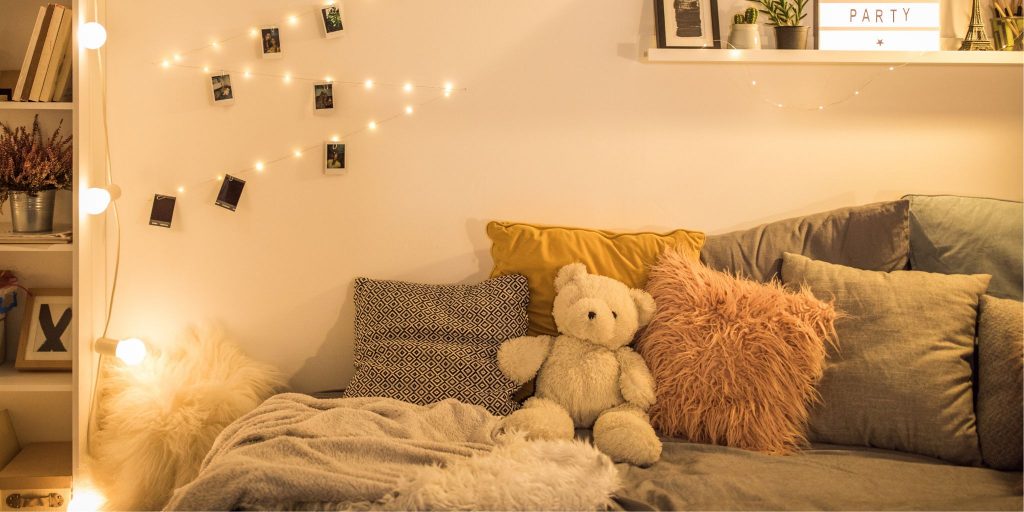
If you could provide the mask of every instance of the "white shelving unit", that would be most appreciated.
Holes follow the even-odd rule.
[[[878,64],[973,65],[1024,66],[1024,52],[996,51],[974,52],[945,51],[925,52],[879,51],[780,50],[776,49],[748,50],[726,49],[691,49],[651,48],[646,51],[646,61],[653,63],[758,63],[781,64]]]
[[[59,110],[72,111],[74,104],[71,102],[24,102],[0,101],[0,110],[27,110],[31,111],[54,110]]]

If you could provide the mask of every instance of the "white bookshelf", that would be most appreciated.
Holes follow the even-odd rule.
[[[74,106],[73,102],[26,102],[4,101],[0,101],[0,110],[14,110],[37,111],[47,111],[52,110],[72,112]]]

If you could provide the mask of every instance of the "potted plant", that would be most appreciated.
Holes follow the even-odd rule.
[[[755,8],[749,7],[744,13],[734,15],[733,25],[728,40],[729,48],[738,49],[761,49],[760,37],[757,23],[758,12]]]
[[[71,189],[73,174],[73,156],[71,136],[62,137],[60,125],[49,138],[44,138],[36,115],[30,132],[24,127],[13,128],[0,122],[0,207],[9,199],[11,204],[12,226],[15,232],[31,233],[52,231],[54,205],[57,189]]]
[[[806,16],[805,9],[808,0],[747,0],[757,3],[764,8],[759,11],[768,16],[770,25],[774,26],[778,49],[806,49],[808,27],[800,24]]]

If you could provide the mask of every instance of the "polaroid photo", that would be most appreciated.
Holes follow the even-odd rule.
[[[325,153],[324,151],[325,162],[324,173],[328,175],[336,175],[343,174],[345,170],[345,144],[331,141],[325,143]]]
[[[281,58],[282,54],[281,36],[279,27],[275,26],[261,27],[259,34],[260,36],[260,47],[262,57],[272,59],[277,58]]]
[[[319,112],[334,110],[334,100],[333,83],[319,83],[314,85],[314,104],[315,110]]]
[[[334,4],[319,9],[320,26],[322,31],[323,38],[334,38],[343,35],[344,28],[343,24],[341,8],[340,4]]]
[[[155,193],[149,225],[161,227],[170,228],[172,222],[176,200],[176,197],[156,194]]]
[[[230,74],[217,74],[210,76],[211,91],[213,103],[217,105],[228,104],[232,104],[234,99],[233,90]]]
[[[235,211],[239,203],[240,199],[245,183],[245,181],[229,175],[225,175],[221,188],[216,200],[216,205],[232,211]]]

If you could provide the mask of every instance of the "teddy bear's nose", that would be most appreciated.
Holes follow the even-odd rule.
[[[593,320],[597,315],[595,312],[591,311],[588,314],[588,319]]]

